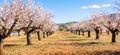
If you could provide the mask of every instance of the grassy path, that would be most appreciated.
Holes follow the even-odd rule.
[[[24,35],[22,36],[17,37],[15,36],[16,37],[11,37],[5,40],[4,42],[6,55],[90,55],[90,54],[92,55],[99,54],[97,55],[102,54],[106,55],[113,54],[120,54],[120,50],[119,45],[120,47],[120,42],[119,42],[115,44],[113,44],[109,43],[109,39],[111,39],[105,36],[107,35],[103,35],[100,40],[95,40],[94,34],[91,35],[94,37],[88,38],[86,35],[85,37],[76,35],[74,34],[72,34],[68,32],[57,32],[55,33],[49,37],[45,37],[47,38],[40,40],[42,41],[37,41],[37,38],[35,34],[33,35],[32,36],[32,41],[33,45],[29,46],[24,45],[26,44],[26,40]],[[120,41],[120,38],[116,38],[119,39]],[[105,38],[102,38],[103,37]]]

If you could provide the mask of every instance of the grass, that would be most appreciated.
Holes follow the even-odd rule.
[[[18,36],[16,36],[10,37],[4,40],[4,50],[6,55],[111,55],[109,54],[113,55],[111,54],[115,55],[120,54],[120,35],[118,35],[116,41],[117,39],[117,43],[110,43],[111,41],[111,35],[106,35],[108,34],[104,33],[101,35],[100,34],[100,38],[99,40],[95,40],[95,36],[94,31],[91,35],[93,36],[89,38],[87,37],[87,33],[85,33],[85,36],[77,35],[69,33],[71,32],[66,32],[62,31],[61,32],[57,32],[50,36],[45,38],[40,41],[37,40],[37,36],[36,34],[32,34],[32,41],[33,45],[29,46],[26,46],[26,37],[24,35]]]

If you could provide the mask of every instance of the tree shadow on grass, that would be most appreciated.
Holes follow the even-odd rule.
[[[35,37],[31,37],[31,39],[38,39]],[[26,38],[19,38],[21,39],[25,39],[26,41]]]
[[[4,47],[8,47],[15,46],[20,46],[16,44],[4,44]]]
[[[64,38],[81,38],[83,37],[74,36],[70,36],[68,37],[68,36]]]
[[[24,47],[22,46],[27,46],[29,45],[21,44],[4,44],[4,47],[22,47],[20,46]]]
[[[84,43],[72,43],[69,45],[80,46],[89,46],[99,44],[103,44],[100,42],[88,42]]]
[[[71,39],[61,40],[64,41],[83,41],[90,40],[94,40],[92,39],[85,38],[83,39],[75,38],[77,39],[73,38],[75,39]]]
[[[80,41],[91,40],[89,39],[78,39],[80,38],[76,39],[78,38],[74,39],[76,38],[72,39],[62,40],[63,41]]]
[[[8,40],[4,42],[13,42],[11,43],[16,42],[26,42],[26,40],[16,40],[10,41],[12,40]]]
[[[64,43],[52,43],[54,44],[50,43],[47,45],[60,45],[58,46],[63,45],[64,46],[65,45],[78,46],[89,46],[99,44],[103,44],[99,42],[92,42],[80,43],[74,42],[70,43],[66,43],[62,42]]]
[[[120,55],[120,51],[113,51],[107,50],[105,51],[100,51],[94,52],[94,55]]]

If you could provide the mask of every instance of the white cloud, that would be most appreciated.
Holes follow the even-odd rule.
[[[83,9],[87,9],[89,7],[85,6],[80,7]]]
[[[97,5],[92,5],[87,7],[91,8],[101,8],[101,6]]]
[[[112,5],[110,4],[103,4],[102,7],[110,7]]]
[[[96,8],[97,9],[98,8],[109,7],[112,5],[110,4],[104,4],[102,5],[94,5],[86,6],[82,6],[81,9],[85,9],[92,8]]]

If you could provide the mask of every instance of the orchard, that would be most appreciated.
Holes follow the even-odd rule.
[[[46,5],[39,4],[42,2],[44,3],[48,3],[49,2],[40,0],[42,1],[40,3],[36,4],[33,0],[10,0],[3,0],[0,5],[0,55],[102,55],[118,55],[120,54],[120,50],[119,48],[120,44],[119,39],[120,39],[119,35],[120,27],[120,3],[119,1],[115,1],[115,3],[113,7],[115,11],[114,13],[110,13],[106,11],[98,11],[98,10],[91,13],[90,14],[86,19],[79,20],[79,18],[76,22],[64,23],[60,24],[55,22],[54,22],[53,18],[54,16],[59,14],[55,13],[57,14],[53,14],[57,11],[54,11],[54,10],[58,9],[56,8],[53,10],[54,12],[49,11],[51,10],[46,9]],[[110,6],[110,4],[105,4],[101,6],[96,5],[90,6],[85,6],[81,7],[82,9],[97,8],[104,8],[108,6]],[[62,9],[59,9],[63,11],[62,13],[59,17],[63,16],[62,15],[66,15],[60,5],[57,6]],[[67,21],[63,19],[65,18],[60,18],[64,21]],[[72,16],[76,17],[75,15]],[[56,5],[51,5],[54,6]]]

